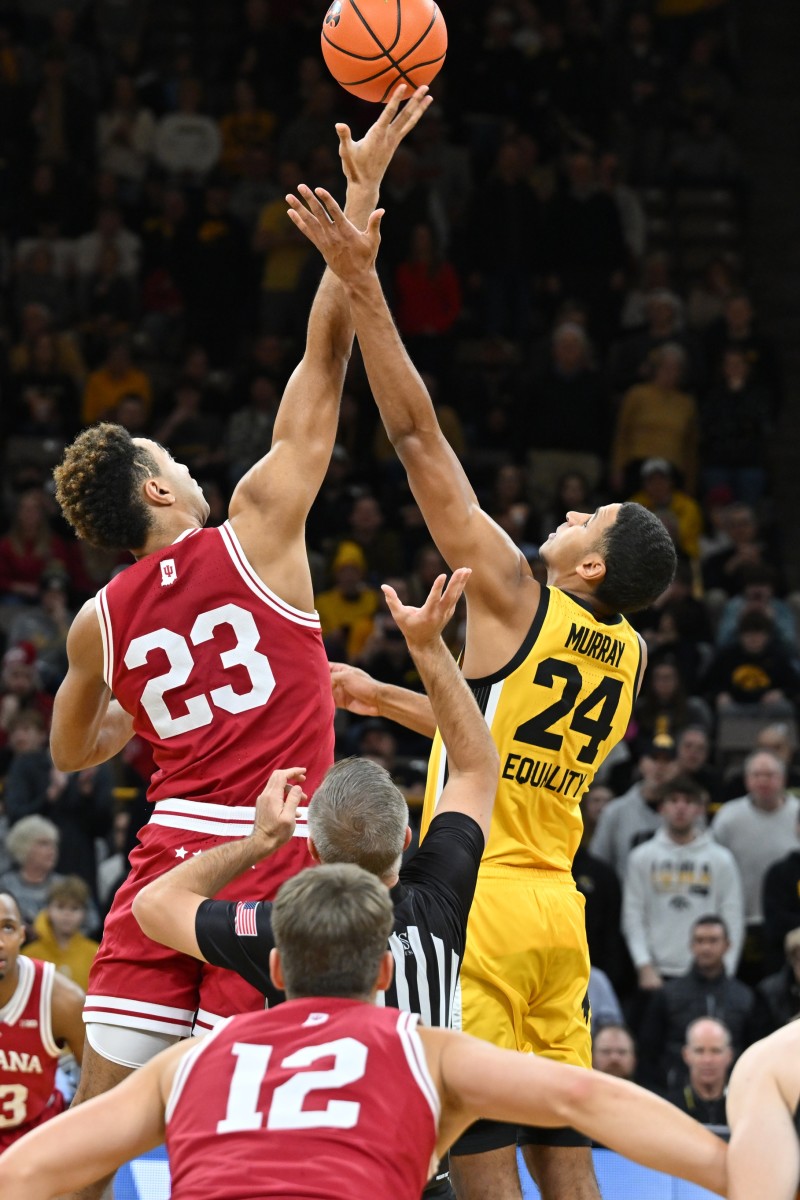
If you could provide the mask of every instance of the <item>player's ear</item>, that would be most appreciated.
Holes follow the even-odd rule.
[[[285,991],[285,979],[280,954],[277,948],[273,947],[270,952],[269,959],[269,965],[270,977],[275,987],[282,991]]]
[[[176,499],[175,495],[169,487],[166,480],[158,476],[147,479],[143,486],[143,494],[145,502],[155,507],[167,507],[173,505]]]
[[[309,836],[307,840],[308,850],[313,861],[318,864],[321,862],[319,854],[313,839]]]
[[[411,842],[412,836],[412,831],[409,825],[406,828],[403,847],[404,852],[408,848]]]
[[[383,955],[381,959],[380,967],[375,987],[379,991],[386,991],[391,984],[394,972],[394,960],[391,952],[387,950]]]
[[[588,584],[596,586],[601,583],[606,573],[606,564],[601,554],[596,550],[591,550],[586,553],[576,567],[576,573]]]

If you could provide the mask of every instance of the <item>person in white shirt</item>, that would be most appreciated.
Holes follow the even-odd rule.
[[[691,932],[695,921],[707,912],[719,913],[729,930],[731,943],[725,959],[727,970],[735,971],[744,937],[744,915],[741,880],[733,855],[701,828],[706,793],[689,776],[677,776],[662,786],[659,809],[662,824],[651,840],[635,848],[629,856],[623,895],[622,927],[638,977],[640,989],[649,990],[660,987],[664,979],[685,974],[691,964]]]

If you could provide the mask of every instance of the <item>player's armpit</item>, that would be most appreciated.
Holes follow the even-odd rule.
[[[85,994],[75,983],[57,972],[54,976],[51,1006],[53,1036],[57,1042],[65,1041],[80,1066],[82,1062],[85,1034],[85,1027],[82,1017]]]

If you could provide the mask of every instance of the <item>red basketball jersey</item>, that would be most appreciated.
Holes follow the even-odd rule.
[[[439,1117],[439,1096],[428,1071],[414,1016],[352,1000],[316,998],[290,1001],[268,1011],[231,1017],[187,1054],[178,1066],[166,1112],[166,1141],[171,1167],[173,1200],[250,1200],[257,1195],[260,1200],[326,1200],[335,1195],[347,1200],[418,1200],[431,1168]]]
[[[147,796],[152,802],[177,801],[176,805],[159,804],[162,812],[200,817],[197,832],[216,833],[219,828],[204,828],[198,802],[226,806],[252,806],[273,769],[304,765],[308,772],[304,788],[310,796],[333,759],[333,703],[318,614],[300,611],[279,598],[259,579],[247,560],[230,523],[218,528],[187,531],[172,546],[146,556],[116,576],[95,598],[103,640],[105,680],[120,703],[133,717],[135,731],[152,745],[156,768]],[[175,827],[193,827],[176,818]],[[179,802],[194,802],[185,812]]]
[[[45,1118],[58,1114],[64,1107],[63,1098],[55,1087],[55,1075],[60,1051],[54,1040],[51,1022],[51,1004],[55,968],[53,964],[21,956],[18,960],[18,984],[12,997],[0,1011],[0,1150]]]

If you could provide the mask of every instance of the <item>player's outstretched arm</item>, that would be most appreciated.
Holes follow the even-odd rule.
[[[437,815],[446,811],[463,812],[477,821],[487,841],[499,775],[499,755],[488,726],[463,676],[441,636],[471,575],[469,568],[458,568],[445,587],[446,576],[437,577],[422,608],[402,605],[393,587],[383,585],[388,607],[404,636],[425,688],[447,752],[448,780],[436,808]]]
[[[74,982],[57,972],[54,977],[51,1004],[51,1019],[53,1034],[57,1042],[65,1041],[80,1066],[82,1064],[85,1035],[85,1027],[82,1017],[85,994]]]
[[[443,1152],[465,1125],[480,1116],[513,1123],[549,1127],[572,1126],[605,1146],[651,1169],[679,1176],[724,1196],[726,1184],[726,1145],[696,1121],[653,1093],[608,1075],[493,1046],[451,1031],[424,1029],[419,1032],[444,1105],[437,1151]]]
[[[110,1091],[73,1108],[27,1134],[0,1156],[0,1177],[3,1200],[49,1200],[75,1192],[111,1174],[124,1163],[147,1152],[163,1142],[165,1103],[177,1063],[192,1047],[191,1040],[163,1052]]]
[[[737,1062],[731,1075],[726,1102],[731,1135],[728,1151],[729,1200],[749,1200],[767,1193],[766,1180],[770,1200],[795,1200],[800,1174],[800,1146],[792,1117],[797,1105],[800,1092],[800,1073],[796,1067],[800,1058],[800,1026],[795,1022],[750,1047]]]
[[[330,669],[332,690],[336,706],[359,715],[384,717],[432,739],[436,730],[436,721],[427,695],[376,680],[362,669],[344,663],[330,662]]]
[[[374,212],[363,234],[351,223],[324,189],[316,189],[316,195],[304,194],[305,206],[295,197],[288,197],[291,219],[320,250],[328,264],[344,283],[369,380],[387,433],[407,471],[410,485],[437,547],[451,567],[467,563],[473,570],[469,593],[471,603],[482,600],[496,613],[515,609],[519,604],[513,588],[523,577],[530,586],[530,570],[522,554],[502,529],[483,511],[459,461],[440,430],[430,396],[406,352],[390,314],[375,269],[382,210]]]
[[[62,771],[77,771],[106,761],[122,750],[133,734],[132,717],[113,699],[103,677],[103,656],[100,630],[93,599],[85,604],[71,625],[67,639],[68,671],[55,697],[50,737],[50,749],[55,766]]]
[[[353,340],[353,324],[345,291],[335,274],[326,270],[310,313],[305,354],[288,383],[276,417],[271,451],[242,478],[233,495],[230,510],[239,538],[245,538],[250,559],[257,558],[266,522],[281,540],[291,534],[302,534],[304,522],[325,476],[336,436],[340,398]],[[397,146],[415,126],[431,102],[427,87],[417,89],[402,109],[400,105],[408,94],[408,87],[397,88],[378,119],[361,141],[353,142],[348,126],[337,125],[342,163],[347,179],[346,213],[358,228],[364,228],[378,200],[380,183]],[[300,190],[304,197],[312,194],[304,185]]]
[[[295,827],[298,804],[307,799],[300,785],[307,775],[304,767],[274,771],[257,801],[253,831],[249,836],[220,846],[188,859],[146,885],[134,898],[132,909],[135,918],[145,934],[153,940],[204,962],[195,933],[197,910],[204,900],[213,897],[239,875],[262,861],[290,839]]]

